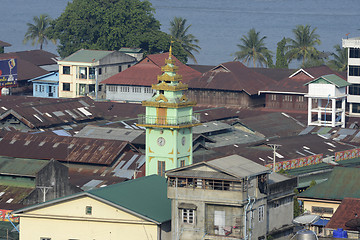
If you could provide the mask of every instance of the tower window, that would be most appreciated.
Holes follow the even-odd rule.
[[[86,210],[86,215],[92,215],[92,207],[90,206],[86,206],[85,212]]]
[[[185,160],[181,160],[180,163],[180,167],[184,167],[185,165]]]
[[[158,175],[161,176],[165,176],[165,161],[158,161]]]
[[[164,94],[164,90],[159,90],[160,95],[161,94]]]

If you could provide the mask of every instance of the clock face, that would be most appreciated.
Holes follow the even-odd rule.
[[[182,142],[181,140],[183,147],[185,145],[186,139],[184,135],[182,138]]]
[[[157,144],[160,146],[164,146],[165,144],[165,139],[163,137],[159,137],[157,140]]]

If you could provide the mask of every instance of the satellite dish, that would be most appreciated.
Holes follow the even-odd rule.
[[[317,221],[320,219],[320,216],[313,214],[306,214],[299,216],[294,219],[293,218],[293,223],[295,224],[304,225],[308,225]]]
[[[305,226],[305,229],[303,229],[297,232],[294,236],[298,240],[316,240],[318,239],[315,233],[309,229],[311,224],[319,220],[320,218],[320,216],[313,214],[304,214],[302,215],[297,217],[292,221],[294,224],[301,225]]]

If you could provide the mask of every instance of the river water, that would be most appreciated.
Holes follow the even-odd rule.
[[[322,42],[318,49],[324,51],[333,51],[334,44],[341,44],[341,39],[346,37],[346,33],[350,37],[360,36],[360,0],[354,0],[222,0],[150,0],[156,10],[155,17],[161,22],[163,31],[168,32],[170,20],[175,16],[186,18],[188,23],[191,24],[190,32],[199,39],[200,53],[194,55],[200,65],[216,65],[233,59],[232,54],[238,50],[237,44],[242,36],[248,32],[250,28],[254,28],[263,36],[267,36],[265,44],[275,55],[277,43],[284,37],[293,37],[292,30],[299,24],[309,24],[316,28]],[[68,1],[64,0],[1,0],[2,10],[0,25],[0,40],[11,43],[12,47],[6,48],[6,52],[27,50],[37,48],[28,44],[23,46],[22,41],[27,28],[26,23],[32,21],[32,17],[45,13],[49,14],[53,18],[58,17],[64,10]],[[56,53],[56,48],[51,42],[43,49],[48,51]]]

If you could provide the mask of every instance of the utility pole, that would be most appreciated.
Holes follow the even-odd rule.
[[[281,146],[283,145],[275,144],[266,144],[269,146],[273,149],[273,171],[275,174],[276,168],[276,160],[275,162],[276,156],[276,150]]]
[[[43,202],[47,201],[46,200],[46,193],[52,188],[54,187],[39,186],[36,186],[36,188],[40,189],[42,191],[43,195]]]

